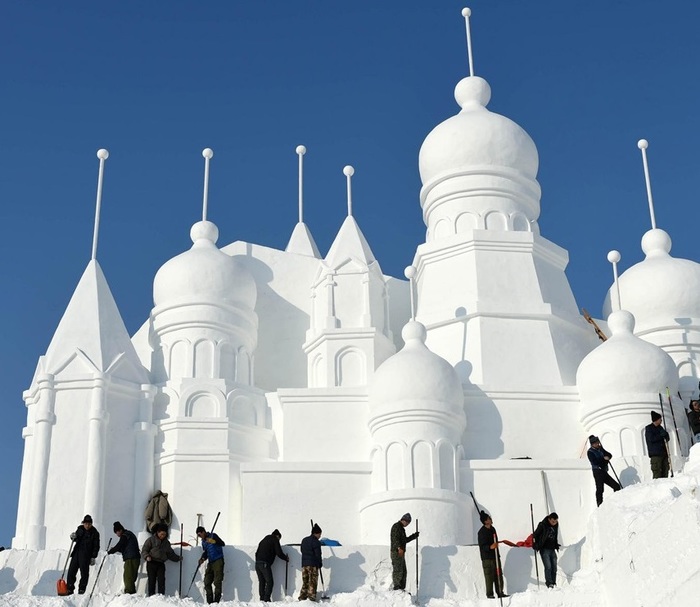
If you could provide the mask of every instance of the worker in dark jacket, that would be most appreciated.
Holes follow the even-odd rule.
[[[156,524],[153,528],[153,535],[146,540],[141,550],[141,556],[146,560],[146,564],[148,583],[147,595],[150,596],[156,594],[156,585],[159,594],[165,594],[165,564],[168,559],[178,563],[181,559],[173,550],[167,537],[168,529],[164,524]]]
[[[652,473],[654,479],[661,478],[667,478],[669,471],[669,455],[667,443],[670,437],[667,431],[661,425],[662,417],[657,411],[651,411],[651,416],[652,422],[645,427],[645,439],[650,460]]]
[[[407,578],[407,571],[405,557],[406,544],[411,541],[418,538],[420,532],[416,532],[407,537],[405,532],[405,528],[412,521],[410,513],[405,513],[400,520],[392,525],[390,535],[390,554],[392,566],[392,581],[394,590],[405,590]]]
[[[612,455],[603,449],[599,439],[595,435],[589,436],[590,447],[587,453],[588,458],[591,465],[596,487],[596,500],[598,507],[602,503],[603,497],[604,485],[611,487],[615,492],[621,489],[620,485],[609,475],[607,471]]]
[[[478,532],[478,541],[484,576],[487,598],[495,598],[494,591],[498,597],[504,597],[508,596],[504,592],[504,584],[502,573],[497,566],[497,549],[498,541],[496,531],[492,524],[492,519],[483,509],[480,513],[480,520],[483,525]]]
[[[88,513],[76,531],[70,534],[70,538],[75,542],[71,557],[67,578],[67,584],[68,594],[73,594],[78,570],[80,570],[80,580],[78,590],[79,595],[85,593],[89,577],[89,567],[94,564],[100,548],[100,536],[98,531],[93,526],[93,520]]]
[[[260,600],[266,602],[270,602],[274,582],[272,572],[272,565],[277,557],[289,563],[289,557],[282,551],[280,546],[281,534],[277,528],[272,533],[264,537],[258,545],[255,555],[255,567],[259,582],[259,592]]]
[[[556,512],[552,512],[540,522],[534,533],[533,541],[535,549],[539,551],[544,567],[546,586],[549,588],[556,586],[557,556],[556,552],[560,546],[558,542],[558,516]]]
[[[691,400],[690,407],[687,416],[690,425],[691,433],[694,437],[694,443],[700,443],[700,400]]]
[[[107,552],[111,555],[118,552],[122,554],[123,562],[123,570],[124,592],[127,594],[136,594],[136,589],[135,585],[140,564],[140,551],[137,539],[134,533],[125,529],[119,521],[113,523],[113,530],[119,539],[116,545]]]
[[[303,539],[301,543],[302,575],[302,586],[298,600],[306,600],[317,601],[316,597],[318,580],[318,572],[322,565],[321,546],[320,539],[322,531],[318,524],[313,524],[311,535]]]
[[[203,526],[196,527],[196,533],[202,542],[203,553],[199,560],[199,565],[209,560],[205,571],[204,580],[206,599],[207,603],[220,602],[222,594],[222,587],[224,576],[224,563],[223,547],[225,544],[217,534],[212,532],[208,533]],[[212,593],[212,582],[214,587]]]

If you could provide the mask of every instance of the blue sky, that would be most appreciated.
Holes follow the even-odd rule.
[[[21,397],[90,256],[99,147],[109,148],[98,256],[130,333],[147,318],[152,302],[152,278],[160,265],[189,246],[189,227],[201,215],[202,147],[214,148],[208,217],[220,227],[220,245],[240,239],[283,249],[296,222],[296,145],[305,144],[305,219],[325,254],[345,215],[343,165],[353,164],[353,211],[386,274],[400,275],[425,235],[419,205],[418,149],[430,129],[458,111],[451,92],[468,70],[461,0],[297,0],[60,2],[6,0],[0,4],[0,40],[3,48],[0,105],[0,211],[3,224],[0,375],[2,418],[0,426],[0,545],[8,545],[13,536],[26,414]],[[658,225],[672,234],[674,256],[695,258],[700,90],[698,75],[700,6],[690,1],[604,0],[570,1],[476,0],[471,3],[475,68],[492,86],[490,109],[512,118],[528,131],[539,148],[542,196],[541,234],[570,251],[569,278],[579,305],[598,316],[612,272],[604,257],[612,247],[622,251],[621,271],[642,258],[639,242],[649,223],[638,138],[647,138]]]

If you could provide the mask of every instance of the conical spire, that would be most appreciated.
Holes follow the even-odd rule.
[[[303,215],[303,158],[307,150],[305,146],[300,145],[295,149],[298,156],[298,222],[295,227],[285,250],[287,252],[314,257],[318,259],[321,255],[308,227],[304,222]]]
[[[44,369],[50,373],[55,373],[64,368],[78,349],[99,371],[108,371],[118,358],[126,358],[142,377],[134,378],[145,384],[149,381],[131,341],[99,263],[93,259],[88,264],[79,282],[49,345],[44,358]]]

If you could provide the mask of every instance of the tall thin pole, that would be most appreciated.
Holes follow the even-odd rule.
[[[650,178],[647,156],[648,141],[644,139],[638,140],[638,148],[641,150],[643,163],[648,202],[652,229],[656,229],[656,222],[653,201],[651,189]]]
[[[416,597],[418,597],[419,583],[419,553],[418,530],[418,520],[417,517],[415,522],[416,532],[416,553],[415,557],[416,563],[416,573],[415,571],[416,579]]]
[[[530,503],[531,524],[533,536],[533,550],[534,554],[535,564],[537,583],[538,589],[540,586],[539,573],[538,569],[537,554],[537,549],[535,545],[534,537],[535,531],[534,520],[533,505],[534,504]]]
[[[96,199],[96,205],[92,245],[91,260],[95,260],[96,256],[98,240],[99,227],[101,207],[101,202],[103,185],[104,165],[106,160],[109,156],[109,152],[105,149],[99,149],[97,155],[99,162],[98,181]]]

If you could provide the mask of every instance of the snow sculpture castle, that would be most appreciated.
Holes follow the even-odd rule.
[[[582,535],[586,515],[594,506],[592,479],[583,451],[589,432],[599,434],[628,479],[649,477],[642,432],[663,388],[689,396],[697,383],[700,346],[700,264],[670,257],[671,237],[656,227],[652,209],[652,230],[641,239],[646,258],[619,277],[620,302],[603,328],[611,337],[602,345],[580,314],[565,274],[569,254],[539,234],[540,194],[537,146],[516,123],[487,109],[491,93],[488,82],[472,74],[458,83],[454,95],[461,110],[429,133],[420,151],[421,205],[427,230],[413,257],[410,282],[384,275],[352,213],[351,166],[344,169],[348,186],[348,214],[326,256],[321,256],[301,213],[285,251],[241,241],[217,248],[218,228],[206,218],[210,150],[205,150],[204,217],[191,228],[192,247],[164,264],[154,278],[154,306],[142,328],[130,338],[94,253],[25,394],[27,418],[15,548],[57,548],[86,511],[101,529],[118,519],[134,530],[144,530],[143,509],[156,488],[168,493],[176,524],[210,523],[220,509],[219,533],[233,544],[254,544],[274,526],[293,539],[307,534],[310,516],[347,544],[387,544],[389,527],[405,510],[430,521],[420,536],[426,545],[473,543],[475,522],[469,492],[474,491],[497,521],[502,535],[523,533],[510,514],[535,502],[542,513],[556,505],[570,542]],[[688,438],[683,426],[674,453],[686,452]],[[100,192],[107,152],[100,150]],[[300,173],[305,148],[298,147]]]

